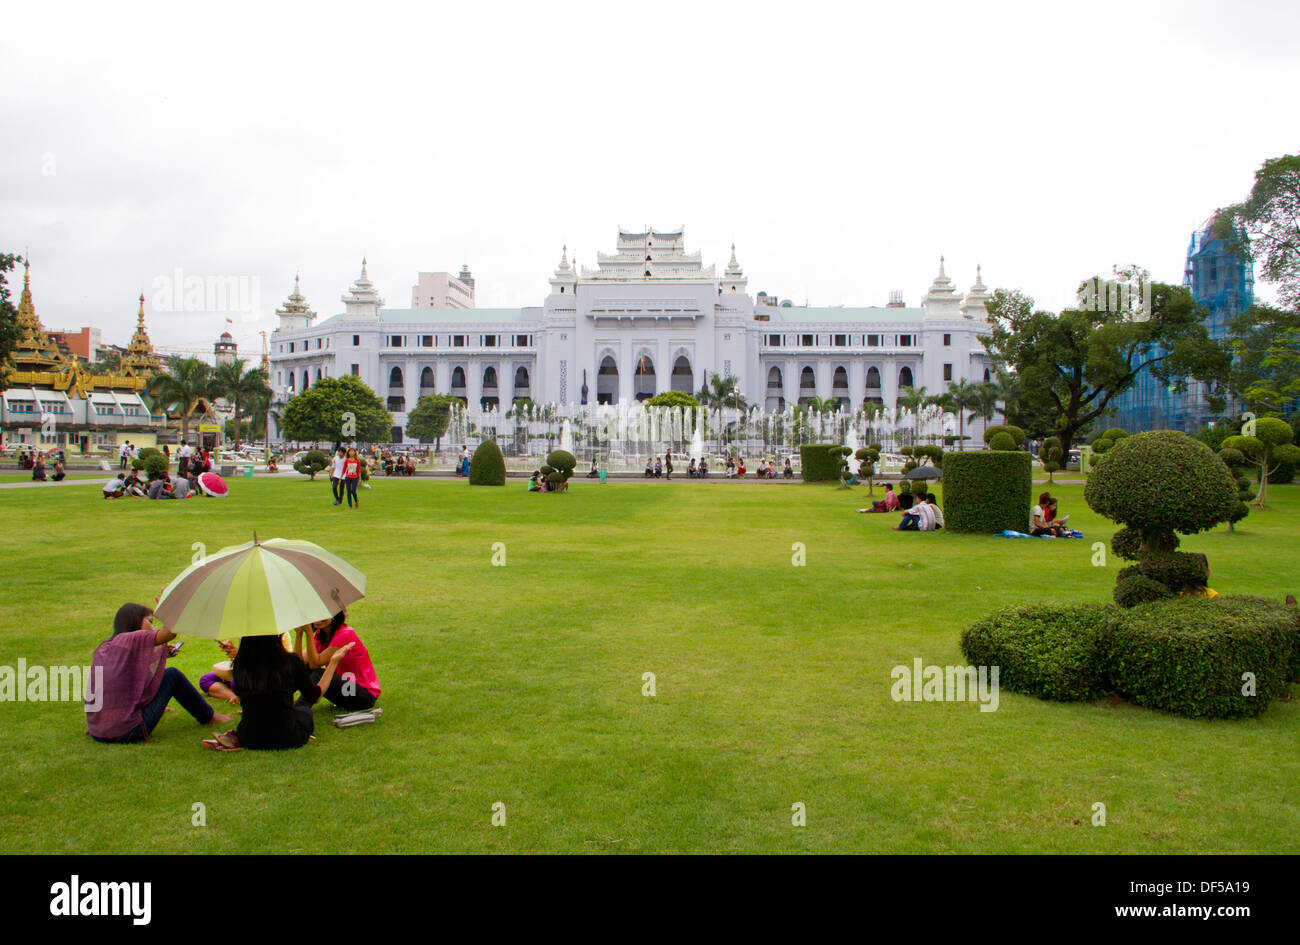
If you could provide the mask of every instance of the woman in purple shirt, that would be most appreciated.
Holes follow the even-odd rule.
[[[159,722],[170,700],[174,698],[201,724],[232,722],[233,716],[216,713],[180,670],[165,667],[170,643],[177,635],[159,625],[155,630],[152,610],[142,605],[130,603],[122,605],[115,617],[112,637],[99,645],[94,654],[86,701],[87,732],[96,740],[103,742],[136,742],[145,740]]]

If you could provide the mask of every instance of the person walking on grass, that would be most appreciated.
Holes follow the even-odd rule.
[[[343,451],[343,447],[339,446],[330,457],[329,466],[329,486],[334,495],[334,506],[343,506],[343,464],[347,459],[347,455]]]
[[[359,507],[359,498],[357,492],[360,476],[360,468],[361,460],[355,448],[348,448],[343,465],[343,479],[349,508]]]

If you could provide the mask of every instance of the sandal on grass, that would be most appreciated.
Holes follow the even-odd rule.
[[[242,750],[237,746],[232,747],[224,744],[217,738],[211,738],[200,741],[203,748],[225,752]]]

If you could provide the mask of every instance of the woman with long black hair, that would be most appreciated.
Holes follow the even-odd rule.
[[[115,616],[112,635],[95,650],[86,699],[87,732],[96,740],[103,742],[136,742],[145,740],[161,719],[170,700],[174,698],[201,724],[231,722],[234,716],[215,713],[180,670],[166,667],[166,660],[172,651],[168,645],[177,635],[154,622],[152,610],[144,605],[129,603],[120,607]]]
[[[242,720],[237,728],[204,742],[205,747],[224,749],[283,749],[302,747],[314,733],[314,721],[311,706],[320,698],[321,690],[298,655],[287,651],[279,635],[245,636],[240,642],[233,664],[233,688],[238,694],[243,710]],[[319,679],[328,688],[338,665],[350,648],[345,646],[336,649]],[[295,703],[294,692],[301,693],[301,698]]]
[[[341,611],[330,620],[317,622],[305,634],[301,627],[297,632],[295,646],[312,672],[326,699],[341,709],[356,711],[370,710],[382,692],[368,652],[353,628],[346,624],[346,611]],[[321,668],[337,658],[339,653],[344,654],[332,681],[325,677]]]

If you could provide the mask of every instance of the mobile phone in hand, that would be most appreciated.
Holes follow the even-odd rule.
[[[184,640],[176,643],[169,645],[168,650],[168,655],[173,658],[180,650],[184,644]]]

